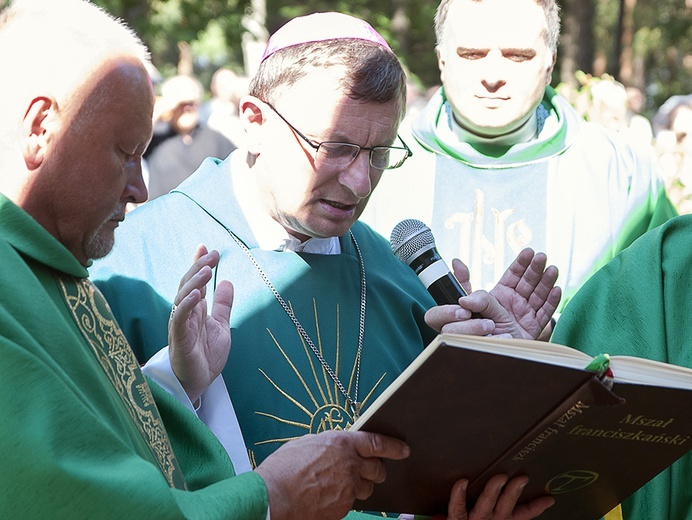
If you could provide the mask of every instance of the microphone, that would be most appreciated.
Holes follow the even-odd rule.
[[[468,296],[454,275],[438,253],[432,232],[423,222],[415,219],[406,219],[397,224],[391,233],[390,244],[393,253],[402,261],[411,267],[433,297],[438,305],[457,304],[459,297]]]

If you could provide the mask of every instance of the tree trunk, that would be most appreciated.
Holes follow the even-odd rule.
[[[391,20],[392,28],[392,32],[399,45],[399,51],[402,56],[408,56],[410,52],[410,42],[409,33],[411,25],[411,22],[408,15],[409,0],[392,0],[393,12]]]
[[[631,86],[634,81],[634,60],[633,51],[634,27],[634,10],[636,6],[637,0],[620,0],[620,12],[617,48],[618,52],[617,58],[618,72],[615,76],[620,82],[627,86]]]
[[[241,39],[245,73],[248,77],[252,77],[259,66],[260,60],[269,38],[269,33],[266,27],[267,9],[266,0],[251,0],[249,10],[246,10],[241,22],[244,29]]]
[[[560,81],[577,87],[577,81],[575,77],[575,71],[580,70],[588,73],[592,71],[594,59],[593,28],[593,21],[595,6],[594,0],[564,0],[562,14],[562,30],[560,44]]]

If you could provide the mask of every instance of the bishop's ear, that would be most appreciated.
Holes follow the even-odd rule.
[[[245,142],[248,150],[252,154],[257,155],[261,152],[262,138],[261,128],[265,118],[263,111],[269,110],[266,104],[254,96],[246,95],[241,98],[239,105],[239,109],[241,124],[246,134]]]
[[[58,103],[53,99],[44,96],[32,99],[22,121],[22,131],[21,142],[22,152],[26,165],[29,170],[33,170],[39,167],[44,160],[52,121]]]

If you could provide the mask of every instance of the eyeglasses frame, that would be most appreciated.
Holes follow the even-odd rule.
[[[349,164],[351,164],[363,150],[369,151],[369,162],[370,166],[377,169],[381,169],[372,164],[372,154],[375,149],[380,149],[384,148],[389,149],[406,150],[406,156],[395,166],[382,169],[382,170],[389,169],[395,169],[403,165],[404,162],[414,154],[397,132],[397,137],[403,145],[403,147],[393,146],[385,146],[365,147],[352,143],[336,141],[328,141],[318,142],[311,139],[306,136],[292,124],[280,113],[276,109],[270,102],[262,101],[268,106],[290,127],[292,131],[296,134],[317,152],[323,144],[336,144],[352,146],[359,149]]]

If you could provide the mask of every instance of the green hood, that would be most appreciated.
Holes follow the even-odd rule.
[[[509,147],[504,147],[485,145],[473,145],[459,140],[450,126],[451,107],[446,98],[443,86],[433,96],[412,124],[412,134],[422,146],[432,152],[451,157],[475,168],[488,169],[511,168],[543,161],[548,158],[561,154],[571,145],[584,120],[551,87],[547,87],[541,104],[548,112],[548,118],[537,139]]]

